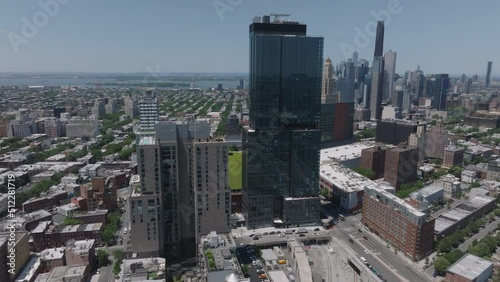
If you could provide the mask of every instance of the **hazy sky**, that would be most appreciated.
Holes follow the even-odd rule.
[[[398,53],[396,70],[400,73],[420,66],[425,73],[485,74],[487,61],[493,61],[493,74],[500,74],[500,0],[471,1],[467,0],[358,0],[159,0],[0,0],[0,72],[147,72],[147,67],[165,72],[248,72],[248,27],[254,16],[272,13],[290,13],[293,19],[306,23],[310,35],[325,36],[324,57],[331,57],[335,63],[345,59],[342,46],[349,51],[350,46],[357,47],[361,57],[372,61],[374,37],[368,36],[369,42],[355,42],[356,28],[360,30],[370,29],[374,19],[372,12],[384,11],[392,15],[390,21],[386,21],[384,51],[391,49]],[[62,3],[48,17],[39,3]],[[38,29],[34,32],[25,26],[23,17]]]

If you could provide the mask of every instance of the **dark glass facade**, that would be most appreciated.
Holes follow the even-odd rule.
[[[270,225],[274,218],[287,219],[283,203],[288,198],[302,198],[310,200],[319,194],[319,153],[321,141],[321,134],[318,128],[320,113],[323,43],[323,37],[306,37],[306,25],[290,23],[255,23],[250,26],[250,80],[249,84],[250,98],[250,127],[246,128],[243,136],[244,156],[244,167],[243,212],[246,216],[248,226],[255,227]],[[286,224],[304,224],[319,221],[319,208],[303,200],[304,209],[313,208],[308,214],[313,214],[303,220],[295,219]],[[298,199],[295,205],[302,205]]]

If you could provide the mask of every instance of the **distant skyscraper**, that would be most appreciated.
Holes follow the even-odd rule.
[[[335,88],[336,90],[335,80],[333,77],[333,67],[331,63],[331,59],[327,57],[325,64],[323,68],[322,87],[322,91],[321,102],[322,104],[329,103],[333,103]]]
[[[249,228],[264,226],[271,226],[276,218],[280,218],[285,226],[296,226],[306,224],[317,223],[320,219],[319,178],[319,152],[321,140],[321,132],[317,129],[320,113],[323,45],[324,39],[319,37],[306,36],[306,25],[288,21],[276,20],[272,22],[264,21],[260,23],[256,22],[250,25],[250,80],[249,85],[250,107],[250,126],[245,129],[243,140],[244,157],[243,211]]]
[[[375,120],[380,120],[382,113],[382,107],[381,105],[383,93],[384,71],[384,59],[382,55],[383,51],[384,29],[384,21],[378,21],[377,25],[375,47],[374,57],[373,61],[372,70],[371,81],[370,102],[371,118]]]
[[[492,69],[492,63],[493,62],[489,61],[487,66],[486,81],[486,88],[488,88],[490,84],[491,73]]]
[[[158,101],[154,95],[152,90],[146,90],[143,99],[139,102],[140,124],[140,131],[154,131],[154,126],[159,120],[159,116]]]
[[[353,53],[353,57],[352,57],[354,65],[357,65],[358,63],[358,56],[359,56],[357,51],[354,51]]]
[[[379,57],[383,56],[384,33],[384,23],[383,21],[379,21],[377,22],[376,37],[375,44],[374,57]]]
[[[391,94],[392,95],[394,89],[394,85],[396,70],[396,63],[397,53],[390,50],[384,54],[384,69],[386,73],[388,76],[386,80],[387,81],[387,85],[385,85],[384,90],[384,95],[383,100],[389,99]]]
[[[442,110],[446,109],[446,102],[447,96],[449,89],[450,80],[448,74],[435,74],[430,76],[426,79],[425,88],[426,97],[431,99],[431,106],[433,109]]]
[[[244,88],[244,80],[242,77],[239,81],[239,89],[243,90]]]

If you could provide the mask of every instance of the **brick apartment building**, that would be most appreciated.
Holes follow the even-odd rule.
[[[445,149],[448,144],[448,131],[442,123],[439,123],[435,126],[434,126],[427,130],[426,135],[427,140],[426,145],[426,150],[425,152],[428,157],[437,158],[443,158]]]
[[[435,219],[413,207],[401,199],[390,193],[373,185],[365,186],[362,216],[362,223],[378,236],[409,257],[414,261],[419,261],[433,251],[433,235]]]
[[[456,146],[449,146],[444,149],[444,156],[442,166],[446,168],[450,168],[457,165],[462,165],[463,161],[463,158],[465,150],[464,148]]]
[[[360,167],[373,171],[375,174],[377,179],[384,177],[385,163],[386,152],[390,148],[386,146],[377,145],[371,148],[363,149],[361,153],[361,162]]]
[[[401,185],[414,182],[418,179],[417,176],[417,172],[419,157],[419,153],[418,148],[401,145],[401,146],[387,150],[385,155],[385,159],[384,180],[391,184],[391,185],[397,189],[399,189]]]
[[[92,211],[98,209],[107,209],[112,211],[116,208],[117,198],[117,191],[115,183],[114,177],[104,178],[106,177],[93,177],[91,183],[91,184],[82,185],[81,190],[81,197],[87,200],[87,210]]]
[[[55,225],[50,222],[45,221],[40,223],[31,233],[32,238],[31,249],[34,252],[39,252],[45,249],[65,246],[68,241],[73,240],[80,240],[93,239],[97,242],[100,242],[102,230],[104,225],[101,223],[90,224],[72,225],[67,226]]]
[[[68,194],[67,191],[60,190],[52,193],[47,193],[46,195],[42,195],[38,198],[32,198],[22,204],[24,213],[30,213],[35,211],[44,209],[48,210],[53,207],[60,205],[61,201],[62,201],[68,198]]]

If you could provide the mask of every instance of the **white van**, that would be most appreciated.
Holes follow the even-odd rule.
[[[367,262],[365,258],[364,257],[360,257],[360,260],[365,264],[367,264]]]

